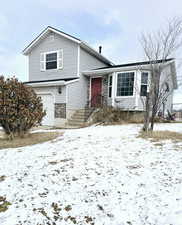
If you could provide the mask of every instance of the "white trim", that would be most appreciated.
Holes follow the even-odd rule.
[[[55,95],[51,92],[36,92],[37,95],[51,95],[52,96],[54,100],[53,102],[55,105],[56,101]]]
[[[54,82],[47,82],[33,83],[28,83],[24,85],[26,85],[34,87],[43,87],[46,86],[44,87],[49,86],[54,86],[65,85],[66,84],[65,81],[56,81]]]
[[[64,37],[72,41],[77,43],[81,43],[82,42],[72,37],[70,37],[70,36],[56,30],[56,29],[49,27],[47,27],[38,37],[34,39],[32,43],[26,47],[23,51],[23,54],[26,55],[28,54],[30,49],[40,40],[50,31],[51,31]]]
[[[48,31],[49,30],[58,34],[68,39],[77,43],[78,43],[82,42],[80,41],[75,38],[63,33],[62,32],[57,30],[53,28],[48,27]]]
[[[135,90],[136,88],[135,97],[135,108],[136,110],[139,106],[140,91],[141,85],[141,72],[142,71],[138,70],[136,72],[136,77]]]
[[[119,72],[123,71],[123,72],[127,71],[126,72],[130,70],[150,70],[150,64],[145,64],[147,65],[141,65],[131,66],[127,66],[123,67],[125,66],[110,68],[101,69],[103,68],[93,70],[83,71],[82,73],[87,76],[88,76],[95,74],[99,74],[97,75],[101,74],[105,75],[113,72]],[[172,62],[174,63],[173,61],[168,61],[170,62],[165,62],[169,65],[170,63],[172,66]]]
[[[147,93],[149,91],[150,83],[150,78],[151,74],[150,71],[145,70],[141,70],[143,71],[140,71],[140,80],[139,93],[140,96],[143,97],[144,97],[146,96],[141,96],[140,93],[141,95],[141,91],[142,79],[142,73],[148,73],[148,77],[147,84],[142,84],[147,86]]]
[[[110,99],[114,98],[113,97],[113,74],[111,74],[109,75],[108,76],[108,96],[106,96]],[[111,95],[109,98],[109,89],[111,86]],[[112,77],[112,85],[109,84],[110,82],[110,77]]]
[[[127,67],[120,67],[114,68],[100,69],[96,70],[84,71],[82,73],[87,76],[93,75],[97,74],[101,76],[101,73],[104,77],[104,75],[109,74],[113,72],[126,72],[130,70],[134,71],[132,70],[136,70],[135,71],[139,68],[135,66],[136,67],[129,66]]]
[[[112,93],[112,105],[114,108],[115,103],[115,99],[116,95],[115,97],[116,93],[116,90],[115,92],[116,88],[116,73],[115,72],[111,74],[113,74],[113,81],[112,86],[113,84]]]
[[[28,80],[30,80],[30,67],[29,63],[30,65],[30,61],[29,57],[26,57],[28,62],[27,71],[28,69],[27,73],[28,71]]]
[[[57,55],[57,70],[62,70],[64,66],[63,67],[64,60],[63,53],[63,49],[59,49]],[[58,58],[59,52],[61,52],[61,55],[62,59],[61,57],[62,65],[61,67],[58,67],[59,63],[58,61],[60,60],[59,56]]]
[[[115,65],[106,58],[99,53],[94,49],[91,47],[86,43],[73,37],[72,37],[69,35],[57,30],[57,29],[51,27],[47,27],[41,34],[32,41],[32,43],[25,48],[22,53],[25,55],[28,55],[31,50],[35,44],[46,36],[47,33],[50,32],[50,31],[55,33],[72,41],[78,44],[81,44],[82,47],[90,53],[94,54],[95,56],[101,60],[101,61],[111,65]]]
[[[68,85],[75,82],[79,81],[81,79],[77,78],[79,79],[75,79],[70,81],[65,82],[65,85]]]
[[[135,92],[136,78],[136,70],[132,70],[130,71],[125,71],[117,72],[116,75],[116,84],[115,97],[116,99],[125,98],[133,98],[135,95],[136,90]],[[133,91],[133,95],[129,96],[117,96],[117,90],[118,78],[118,74],[122,74],[123,73],[134,73],[134,78]]]
[[[39,54],[44,54],[44,66],[45,70],[42,70],[42,72],[54,70],[62,70],[63,69],[63,49],[59,49],[59,50],[50,51],[46,52],[42,52]],[[46,61],[47,63],[46,59],[46,55],[51,54],[53,53],[56,53],[57,55],[57,68],[53,69],[46,69]],[[62,66],[60,67],[58,67],[59,63],[58,60],[59,62],[59,51],[61,51],[62,53],[61,52],[62,56],[62,60],[61,58],[62,62]]]
[[[66,90],[64,91],[66,92],[65,101],[66,105],[68,102],[68,86],[65,86]],[[67,107],[66,108],[67,110]]]
[[[78,45],[78,49],[77,62],[77,76],[80,77],[80,45]]]

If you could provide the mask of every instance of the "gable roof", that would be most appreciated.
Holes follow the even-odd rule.
[[[35,46],[50,32],[53,32],[74,42],[81,46],[83,49],[93,55],[100,60],[105,63],[109,65],[109,66],[113,65],[113,63],[105,57],[90,46],[85,42],[75,37],[57,29],[50,26],[49,26],[43,30],[28,46],[24,49],[22,53],[25,55],[28,55]]]

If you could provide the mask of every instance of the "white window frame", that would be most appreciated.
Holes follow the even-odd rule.
[[[125,71],[120,71],[116,73],[116,87],[115,94],[116,98],[115,96],[116,99],[125,98],[130,98],[135,96],[136,89],[135,91],[136,83],[136,70],[127,71],[129,70]],[[133,90],[133,95],[125,96],[118,96],[117,93],[118,77],[118,74],[122,74],[123,73],[134,73],[134,77]]]
[[[110,74],[108,77],[108,98],[112,98],[112,94],[113,84],[113,74]],[[112,85],[110,85],[110,79],[112,76]],[[109,90],[111,87],[111,96],[109,96]]]
[[[58,70],[58,50],[56,51],[52,51],[43,53],[45,54],[45,71],[54,70]],[[57,53],[57,68],[53,69],[46,69],[46,61],[47,63],[46,59],[46,55],[51,54],[53,53]]]
[[[40,54],[44,54],[44,70],[41,71],[58,70],[64,69],[63,68],[63,49],[59,49],[59,50],[44,52]],[[46,59],[46,55],[51,54],[53,53],[56,53],[57,55],[57,68],[53,69],[46,69],[46,61],[47,63]],[[58,56],[60,51],[62,52],[62,60],[61,58],[62,62],[62,66],[60,68],[59,66],[59,62],[58,61],[60,60]]]
[[[139,95],[141,97],[147,97],[145,96],[141,96],[141,92],[142,78],[142,73],[148,73],[148,77],[147,86],[147,94],[149,92],[149,88],[150,86],[149,82],[150,80],[151,74],[149,70],[141,70],[140,75],[141,76],[140,81],[140,87],[139,92],[140,90]]]

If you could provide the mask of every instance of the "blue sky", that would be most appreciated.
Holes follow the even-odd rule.
[[[75,36],[87,42],[97,50],[99,45],[103,45],[103,54],[116,63],[122,63],[143,60],[144,58],[142,50],[140,46],[139,39],[141,32],[148,32],[153,31],[165,24],[166,20],[175,16],[180,16],[182,11],[182,4],[181,0],[155,0],[151,1],[141,0],[136,1],[130,0],[126,1],[120,0],[105,1],[107,0],[91,0],[93,1],[79,0],[75,1],[63,0],[7,0],[1,2],[0,19],[0,74],[7,76],[11,76],[16,75],[20,80],[24,81],[28,79],[27,68],[27,60],[25,56],[22,56],[21,52],[46,26],[50,25]],[[175,93],[175,102],[182,102],[181,89]],[[182,58],[178,53],[175,58]],[[179,70],[179,77],[181,75]]]

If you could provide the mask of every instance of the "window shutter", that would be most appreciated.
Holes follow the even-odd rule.
[[[45,71],[45,54],[44,53],[40,53],[40,71]]]
[[[58,51],[57,56],[57,67],[58,69],[62,69],[63,67],[63,50],[62,49]]]

